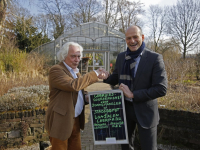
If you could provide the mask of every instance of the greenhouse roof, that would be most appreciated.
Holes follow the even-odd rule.
[[[90,38],[94,40],[97,38],[107,36],[112,36],[121,38],[125,38],[125,35],[121,32],[109,27],[108,26],[108,25],[102,23],[96,22],[87,22],[89,23],[84,23],[82,24],[78,27],[76,27],[68,31],[67,31],[58,38],[58,39],[64,37],[78,36],[82,36]]]
[[[48,43],[46,43],[33,50],[32,52],[37,52],[41,54],[49,55],[50,57],[51,58],[56,60],[56,54],[60,49],[60,48],[64,43],[69,42],[76,42],[80,44],[84,49],[84,53],[93,52],[109,52],[113,53],[108,55],[113,56],[114,51],[115,52],[121,52],[125,50],[126,49],[125,34],[119,31],[109,27],[105,24],[97,22],[87,22],[89,23],[84,23],[79,26],[69,30],[65,32],[55,40]]]

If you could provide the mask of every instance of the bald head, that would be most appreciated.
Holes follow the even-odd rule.
[[[140,27],[136,25],[132,25],[130,26],[129,26],[125,32],[125,34],[129,31],[127,30],[136,29],[134,30],[139,30],[141,36],[142,35],[143,35],[141,27]]]
[[[133,25],[129,27],[128,28],[125,33],[127,46],[129,47],[130,51],[137,51],[140,47],[141,46],[143,41],[144,41],[144,34],[143,36],[142,31],[140,27],[135,25]]]

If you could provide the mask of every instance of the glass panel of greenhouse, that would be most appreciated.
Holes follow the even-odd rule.
[[[111,63],[115,61],[118,53],[122,52],[126,49],[125,36],[124,34],[116,30],[109,27],[105,24],[104,24],[97,22],[88,22],[90,23],[85,23],[80,25],[80,26],[67,31],[63,34],[57,39],[51,42],[44,44],[37,48],[33,50],[33,51],[41,53],[46,55],[50,58],[52,59],[54,64],[57,63],[56,56],[56,54],[59,50],[61,46],[67,42],[76,42],[83,46],[83,58],[88,58],[88,63],[87,67],[88,67],[86,72],[92,70],[96,69],[100,67],[105,68],[109,72],[112,66]]]

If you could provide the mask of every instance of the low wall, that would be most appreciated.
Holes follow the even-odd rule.
[[[0,149],[9,148],[13,148],[20,147],[24,145],[31,145],[35,143],[39,143],[41,141],[45,141],[49,140],[48,137],[47,133],[44,128],[44,125],[46,108],[37,108],[33,110],[14,111],[6,112],[1,112],[0,115]]]
[[[24,145],[31,145],[35,143],[38,143],[42,141],[49,141],[47,133],[44,128],[44,125],[46,108],[38,108],[33,110],[30,110],[3,112],[0,113],[0,149],[9,148],[13,148],[20,147]],[[167,145],[184,146],[193,149],[200,149],[200,113],[194,113],[182,111],[162,109],[159,109],[160,115],[160,122],[158,128],[158,143],[166,144]]]
[[[160,122],[158,128],[158,142],[165,143],[163,144],[173,145],[182,146],[193,149],[200,149],[200,113],[195,113],[183,111],[174,110],[160,109],[159,108],[160,118]]]

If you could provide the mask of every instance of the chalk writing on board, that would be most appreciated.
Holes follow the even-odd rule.
[[[126,139],[126,134],[125,130],[124,119],[122,103],[122,97],[120,92],[112,93],[106,93],[102,94],[102,93],[90,95],[91,105],[93,121],[93,127],[95,134],[95,140],[101,141],[99,140],[104,140],[108,137],[116,137],[117,140]]]

